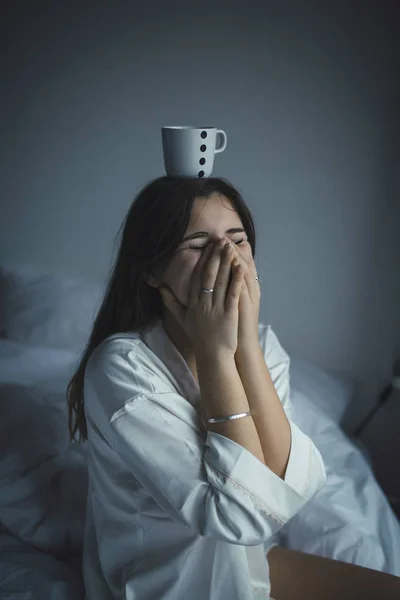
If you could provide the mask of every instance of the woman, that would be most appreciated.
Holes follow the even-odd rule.
[[[267,553],[274,546],[273,535],[324,485],[326,476],[320,454],[310,439],[290,420],[289,359],[271,329],[258,325],[260,287],[254,263],[255,235],[252,218],[238,191],[223,180],[160,177],[143,189],[128,212],[113,273],[82,361],[68,388],[71,436],[88,440],[89,490],[84,551],[84,575],[88,599],[193,600],[248,600],[271,597]],[[326,568],[324,598],[333,598],[326,589],[331,561],[276,548],[271,551],[272,592],[276,599],[313,598],[312,585],[318,592],[320,563]],[[304,592],[297,584],[289,590],[285,568],[289,565],[294,583],[309,573]],[[358,568],[335,563],[345,570]]]

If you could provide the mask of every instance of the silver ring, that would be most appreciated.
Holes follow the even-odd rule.
[[[213,289],[211,289],[201,288],[201,291],[207,293],[211,293],[215,290]]]
[[[258,276],[255,278],[255,281],[259,281],[260,284],[261,282],[261,281]]]

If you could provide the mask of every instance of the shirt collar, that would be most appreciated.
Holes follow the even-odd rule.
[[[143,341],[156,355],[164,364],[171,373],[175,382],[175,384],[180,394],[187,399],[198,412],[200,407],[200,391],[199,386],[183,357],[178,350],[168,335],[163,325],[162,319],[159,318],[155,323],[147,328],[145,332]]]

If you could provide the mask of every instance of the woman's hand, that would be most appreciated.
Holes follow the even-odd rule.
[[[172,291],[166,287],[159,288],[164,303],[175,317],[193,344],[195,354],[217,355],[221,352],[226,352],[235,355],[238,344],[239,302],[243,283],[244,267],[239,262],[235,268],[232,264],[235,254],[233,246],[224,239],[217,244],[209,244],[196,265],[192,275],[188,301],[186,309],[178,302]],[[202,288],[215,290],[211,293],[203,292]]]
[[[253,259],[251,247],[246,240],[239,245],[234,245],[234,253],[236,260],[244,267],[244,273],[241,293],[239,303],[238,347],[236,352],[239,354],[255,347],[255,345],[259,346],[258,325],[261,293],[259,282],[255,280],[257,276],[256,266]]]

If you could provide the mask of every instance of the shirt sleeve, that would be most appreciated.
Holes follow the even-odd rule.
[[[201,535],[217,538],[229,543],[252,546],[265,542],[302,508],[310,496],[312,488],[302,481],[299,487],[281,479],[247,450],[232,440],[215,432],[209,431],[204,434],[197,426],[192,413],[194,409],[187,400],[174,391],[168,390],[161,380],[159,386],[149,366],[142,363],[142,375],[137,372],[137,361],[125,356],[110,353],[98,366],[95,360],[87,374],[92,392],[96,395],[99,406],[108,405],[111,398],[117,398],[120,408],[110,414],[108,421],[109,432],[101,432],[135,477],[172,519],[193,529]],[[292,480],[297,478],[289,473],[300,467],[307,471],[312,453],[311,441],[292,423],[292,454],[301,453],[301,457],[293,456],[293,467],[288,474]]]
[[[287,417],[290,421],[294,416],[294,408],[290,398],[290,357],[281,344],[277,336],[271,327],[259,324],[259,333],[260,343],[264,353],[264,357],[270,373],[270,375]]]
[[[296,426],[293,421],[295,413],[290,397],[290,358],[287,352],[285,351],[271,327],[260,324],[259,329],[260,342],[263,349],[266,363],[268,367],[273,384],[280,399],[291,428],[291,448],[284,481],[308,500],[325,486],[327,478],[322,456],[311,439]]]

